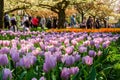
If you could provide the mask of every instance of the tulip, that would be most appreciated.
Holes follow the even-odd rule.
[[[57,51],[52,55],[56,57],[57,61],[61,61],[62,56],[62,52],[61,51]]]
[[[42,50],[45,50],[45,46],[42,42],[40,43],[39,43]]]
[[[20,59],[18,50],[15,48],[11,48],[10,53],[11,56],[13,61],[16,62],[20,60],[18,59]]]
[[[39,79],[40,80],[46,80],[46,78],[44,76]]]
[[[67,54],[71,54],[73,51],[74,49],[71,45],[69,48],[68,46],[65,50]]]
[[[73,75],[77,74],[79,72],[79,68],[78,67],[74,67],[68,68],[64,67],[66,68],[63,68],[61,74],[61,78],[64,80],[69,80],[70,76]]]
[[[75,61],[79,61],[81,57],[78,53],[74,52],[73,55],[73,56],[75,59]]]
[[[98,51],[97,56],[100,56],[102,53],[102,51]]]
[[[71,55],[64,55],[62,59],[62,62],[66,64],[68,66],[69,66],[75,63],[75,58]]]
[[[0,50],[1,55],[2,54],[6,54],[9,53],[10,49],[7,47],[2,47]]]
[[[7,65],[8,63],[8,58],[6,54],[0,54],[0,65]]]
[[[31,80],[38,80],[36,78],[32,78]]]
[[[79,48],[79,52],[82,53],[87,52],[87,47],[81,46]]]
[[[71,67],[70,70],[72,75],[74,75],[78,73],[79,72],[79,68],[77,67]]]
[[[61,74],[61,78],[65,80],[68,80],[70,76],[70,69],[68,68],[63,68]]]
[[[73,45],[77,45],[77,41],[76,40],[72,40],[71,42]]]
[[[82,58],[82,62],[87,65],[92,65],[93,63],[93,58],[89,56],[86,56]]]
[[[20,66],[27,68],[30,68],[36,61],[37,60],[35,56],[31,55],[28,55],[24,56],[24,57],[20,59],[19,63],[17,63],[19,67]],[[30,53],[29,52],[29,54],[30,54]]]
[[[96,52],[93,50],[89,50],[89,56],[91,57],[95,57],[96,56]]]
[[[100,45],[99,44],[95,44],[95,46],[98,50],[100,47]]]
[[[12,73],[9,69],[5,68],[3,71],[3,80],[8,80],[8,78],[11,80],[12,80]]]
[[[44,72],[48,72],[56,66],[57,62],[57,60],[55,56],[54,56],[50,54],[52,53],[49,52],[45,53],[45,62],[43,66],[43,68]]]
[[[91,40],[90,43],[91,46],[95,46],[93,45],[95,44],[93,40]]]
[[[69,39],[65,39],[64,43],[65,45],[69,44]]]

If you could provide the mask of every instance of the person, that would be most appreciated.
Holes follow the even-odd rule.
[[[82,23],[80,24],[80,28],[87,28],[86,25],[86,21],[87,23],[86,18],[87,17],[84,17]]]
[[[92,24],[93,20],[91,16],[90,15],[86,23],[88,29],[92,28],[93,25]]]
[[[11,31],[16,32],[17,30],[17,25],[16,27],[17,23],[16,18],[14,14],[12,14],[11,21],[11,25],[10,30],[13,30]]]
[[[28,31],[29,31],[30,25],[29,19],[26,19],[25,23],[24,21],[23,32]]]
[[[99,19],[97,17],[96,22],[96,28],[99,29],[101,27]]]
[[[46,20],[44,16],[42,15],[40,22],[42,26],[43,30],[46,26]]]
[[[70,22],[71,28],[73,25],[73,28],[76,24],[76,22],[75,15],[72,15],[71,18],[71,24]]]
[[[105,29],[106,27],[107,29],[107,20],[105,19],[103,19]]]
[[[55,16],[53,19],[53,28],[57,28],[57,18]]]
[[[7,14],[5,14],[4,18],[4,22],[5,28],[11,29],[10,28],[10,16]]]
[[[38,17],[33,17],[31,21],[33,27],[37,29],[37,27],[39,23],[38,19],[36,18]]]
[[[46,27],[49,29],[52,28],[52,24],[51,17],[50,15],[48,19],[47,17]]]

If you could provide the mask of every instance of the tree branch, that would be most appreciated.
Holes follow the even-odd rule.
[[[27,9],[31,6],[21,6],[23,7],[18,7],[8,11],[7,11],[3,13],[8,13],[13,12],[17,10],[20,10]]]

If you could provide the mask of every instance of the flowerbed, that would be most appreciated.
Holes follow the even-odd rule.
[[[0,78],[2,80],[8,80],[6,79],[15,80],[66,80],[100,80],[115,79],[117,80],[117,77],[112,75],[113,68],[116,67],[114,64],[118,64],[117,66],[120,66],[119,62],[120,62],[119,58],[120,56],[119,52],[120,48],[116,41],[118,41],[120,36],[119,34],[105,33],[89,33],[77,32],[79,33],[71,32],[60,32],[62,33],[52,32],[49,33],[45,32],[30,32],[24,33],[20,32],[16,33],[3,31],[1,32],[0,33]]]
[[[57,32],[114,32],[115,33],[120,32],[120,28],[107,28],[93,29],[86,29],[72,28],[67,28],[65,29],[51,29],[46,31],[49,32],[54,32],[52,31]]]

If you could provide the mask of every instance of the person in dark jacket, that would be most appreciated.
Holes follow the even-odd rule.
[[[11,18],[11,28],[10,29],[15,32],[16,30],[17,32],[17,21],[15,15],[13,14]]]
[[[57,18],[55,16],[53,19],[53,28],[57,28]]]
[[[7,14],[5,14],[4,19],[4,24],[5,28],[11,29],[10,28],[10,16]]]
[[[52,23],[51,18],[50,16],[47,20],[46,26],[48,29],[52,28]]]
[[[101,27],[99,19],[97,17],[96,22],[96,28],[99,29]]]
[[[86,24],[88,29],[92,28],[92,17],[90,15],[89,17]]]

